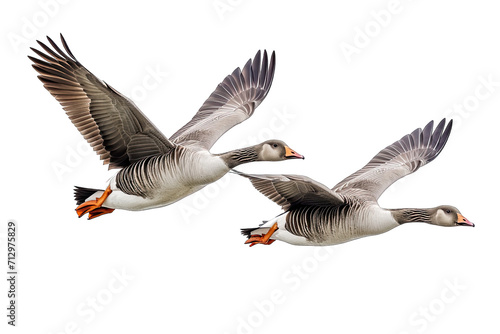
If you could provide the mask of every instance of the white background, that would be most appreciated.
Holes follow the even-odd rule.
[[[11,2],[1,10],[2,37],[1,88],[2,93],[1,254],[2,273],[7,271],[5,234],[8,218],[18,223],[18,327],[11,333],[260,333],[470,333],[484,330],[499,331],[498,210],[498,111],[500,107],[500,48],[498,10],[490,1],[316,1],[213,0],[199,1],[80,1],[32,0]],[[91,221],[76,218],[73,185],[103,188],[111,174],[86,144],[53,97],[42,87],[26,56],[46,34],[57,40],[62,31],[74,54],[91,72],[134,100],[167,137],[188,121],[223,78],[261,49],[277,51],[277,67],[271,92],[252,118],[230,131],[214,146],[212,152],[222,152],[275,136],[306,156],[304,161],[247,164],[239,169],[247,172],[303,174],[331,186],[364,165],[377,152],[414,129],[448,116],[456,123],[444,151],[434,162],[391,187],[379,201],[383,207],[430,207],[442,204],[456,205],[477,228],[443,228],[421,224],[407,224],[386,234],[328,248],[304,248],[277,242],[270,246],[247,247],[238,229],[253,226],[280,213],[280,208],[253,189],[248,181],[231,174],[202,191],[171,206],[143,212],[118,211]],[[0,280],[1,332],[6,328],[7,284]],[[342,50],[348,44],[358,52],[346,57]]]

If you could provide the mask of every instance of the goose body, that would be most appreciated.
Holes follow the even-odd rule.
[[[179,158],[178,162],[171,161],[173,155],[154,157],[150,163],[144,162],[145,168],[150,168],[152,173],[142,173],[141,164],[137,164],[122,170],[109,181],[112,192],[103,203],[103,207],[135,211],[155,208],[171,204],[198,191],[207,185],[223,177],[230,169],[220,157],[212,155],[205,151],[188,151]],[[149,184],[140,180],[147,180],[151,178],[156,182]],[[155,173],[158,175],[151,177],[147,176]],[[94,194],[90,197],[99,196],[101,194]]]
[[[255,188],[282,207],[286,212],[256,228],[242,228],[243,235],[247,236],[247,242],[252,246],[259,243],[268,244],[278,240],[297,245],[307,245],[322,246],[339,244],[368,236],[381,234],[405,223],[420,222],[443,226],[475,226],[454,207],[447,205],[426,209],[385,209],[378,206],[378,198],[393,182],[417,170],[437,157],[446,143],[452,128],[452,120],[446,127],[444,118],[433,132],[433,122],[428,123],[424,129],[417,129],[381,151],[364,167],[343,180],[332,189],[307,177],[298,175],[255,175],[236,172],[242,176],[249,178]]]
[[[165,137],[132,101],[88,71],[74,56],[61,34],[64,51],[51,39],[47,37],[52,48],[38,41],[44,52],[31,48],[41,59],[29,56],[44,86],[60,103],[74,125],[110,169],[120,169],[105,190],[75,187],[75,196],[78,206],[76,210],[80,217],[87,213],[90,219],[111,212],[115,209],[132,210],[143,210],[169,205],[197,191],[222,177],[232,168],[241,164],[256,161],[279,161],[303,157],[278,140],[269,140],[256,145],[219,154],[210,153],[211,147],[226,131],[250,117],[256,108],[267,96],[274,76],[275,62],[274,51],[269,60],[266,51],[257,53],[253,60],[249,60],[242,69],[237,68],[221,82],[190,121],[169,138]]]
[[[310,207],[310,210],[291,210],[270,220],[263,224],[257,229],[244,229],[246,236],[250,231],[252,235],[266,234],[276,222],[278,228],[271,237],[271,239],[283,241],[293,245],[310,246],[326,246],[340,244],[364,237],[384,233],[398,226],[400,226],[388,211],[381,208],[376,205],[366,206],[366,208],[361,215],[359,211],[352,210],[346,215],[341,215],[341,208],[335,207]],[[319,231],[314,231],[314,229],[309,227],[307,223],[311,223],[322,229]],[[311,219],[306,216],[315,217]]]

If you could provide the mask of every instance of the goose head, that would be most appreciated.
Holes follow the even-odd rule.
[[[469,226],[474,227],[475,225],[462,215],[457,208],[447,205],[436,207],[435,212],[431,216],[431,223],[435,225],[450,227],[455,226]]]
[[[280,161],[290,159],[304,159],[304,157],[293,150],[282,141],[276,140],[269,140],[259,144],[244,148],[238,149],[221,154],[217,154],[226,164],[229,168],[233,168],[239,165],[255,161]]]
[[[257,145],[256,149],[258,156],[258,160],[265,161],[280,161],[290,159],[304,159],[304,156],[299,154],[293,150],[287,145],[283,141],[277,140],[269,140]]]

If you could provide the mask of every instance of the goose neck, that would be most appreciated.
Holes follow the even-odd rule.
[[[405,209],[392,209],[390,210],[394,218],[399,224],[410,223],[416,223],[414,222],[423,223],[427,223],[432,224],[432,213],[430,209],[403,208]]]
[[[229,168],[233,168],[239,165],[255,161],[259,161],[259,156],[255,146],[251,146],[249,147],[243,148],[230,151],[219,155],[222,160],[226,163]]]

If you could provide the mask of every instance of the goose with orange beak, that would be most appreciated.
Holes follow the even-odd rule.
[[[129,210],[142,210],[160,207],[171,204],[218,180],[233,168],[241,164],[257,161],[279,161],[304,158],[280,140],[269,140],[254,146],[234,150],[221,154],[213,154],[209,151],[216,141],[229,129],[251,117],[258,105],[262,103],[270,90],[275,70],[275,52],[268,58],[267,52],[257,52],[253,60],[248,60],[243,69],[237,68],[220,83],[192,119],[169,138],[163,135],[132,101],[87,70],[75,57],[61,34],[64,51],[49,37],[50,46],[38,41],[44,52],[32,49],[40,58],[29,56],[44,86],[60,103],[72,122],[109,168],[120,170],[111,180],[105,190],[75,187],[76,211],[79,217],[87,214],[90,219],[112,212],[116,209]]]
[[[295,175],[263,174],[259,175],[236,172],[242,176],[248,178],[256,189],[282,207],[285,212],[257,227],[242,229],[242,234],[247,237],[246,244],[253,246],[257,244],[268,245],[278,240],[297,245],[325,246],[338,244],[364,237],[381,234],[403,224],[420,222],[444,227],[463,226],[476,226],[463,216],[457,208],[447,205],[423,209],[418,208],[392,209],[381,208],[378,204],[378,198],[388,187],[399,179],[416,171],[421,167],[434,160],[445,146],[452,128],[452,120],[448,123],[443,119],[434,130],[432,121],[422,129],[417,129],[379,152],[368,164],[343,180],[331,189],[307,176]]]

